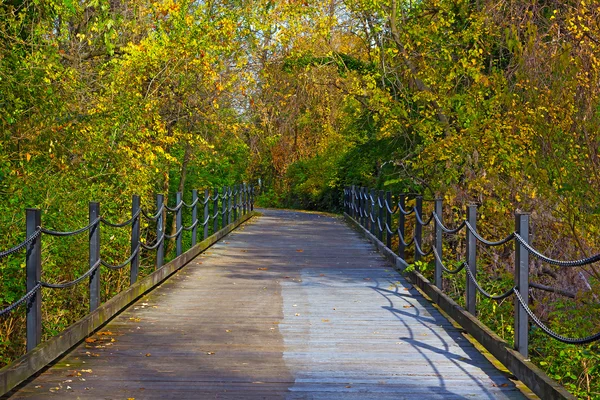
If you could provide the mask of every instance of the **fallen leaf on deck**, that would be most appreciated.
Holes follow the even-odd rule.
[[[213,355],[216,353],[214,352],[206,352],[207,355]]]
[[[302,252],[305,250],[301,249],[297,249],[296,252]]]
[[[331,320],[327,319],[322,319],[322,322],[328,322]]]
[[[85,341],[87,343],[93,343],[97,341],[97,339],[93,338],[86,338]]]
[[[102,336],[109,336],[114,334],[110,331],[104,331],[102,332],[98,332],[97,335]]]
[[[148,353],[144,356],[149,357],[151,356],[151,353]]]
[[[257,268],[257,270],[265,271],[269,269],[265,267],[260,267],[262,268]]]
[[[90,373],[92,373],[92,369],[82,369],[81,372]]]
[[[403,308],[411,308],[415,306],[412,305],[407,305],[403,306]]]

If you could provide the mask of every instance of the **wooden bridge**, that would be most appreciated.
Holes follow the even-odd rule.
[[[58,398],[89,399],[193,399],[216,398],[254,399],[277,398],[304,399],[520,399],[525,397],[506,373],[501,372],[474,347],[460,329],[451,324],[419,291],[401,277],[370,244],[338,218],[317,214],[275,210],[261,210],[264,215],[254,218],[200,255],[156,289],[148,293],[44,371],[9,394],[11,399]]]

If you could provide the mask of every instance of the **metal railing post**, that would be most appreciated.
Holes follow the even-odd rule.
[[[223,186],[222,191],[222,202],[221,206],[222,210],[222,228],[224,228],[227,224],[227,196],[228,192],[227,191],[227,187]]]
[[[364,189],[364,187],[360,187],[359,190],[359,211],[360,209],[359,220],[360,224],[366,229],[366,218],[365,220],[366,203]]]
[[[231,224],[233,221],[232,214],[233,208],[232,210],[232,205],[233,191],[231,186],[229,186],[228,189],[228,212],[227,210],[228,218],[228,224]]]
[[[95,225],[90,227],[89,232],[89,264],[90,268],[96,264],[100,257],[100,222]],[[100,268],[98,267],[90,276],[89,282],[90,312],[98,308],[100,304]],[[98,218],[100,214],[100,204],[97,202],[89,202],[89,222],[90,224]]]
[[[406,217],[403,211],[406,207],[406,194],[400,194],[398,199],[399,211],[399,220],[398,224],[399,240],[398,256],[405,261],[405,245],[402,243],[403,237],[406,241],[405,228]]]
[[[176,213],[176,234],[177,232],[176,241],[176,256],[180,256],[183,252],[183,248],[182,243],[183,235],[182,228],[183,224],[182,215],[184,205],[181,205],[183,199],[182,196],[182,192],[176,192],[176,206],[174,207],[179,207]]]
[[[203,236],[203,240],[207,239],[209,235],[209,226],[210,220],[209,215],[210,217],[209,211],[210,195],[210,191],[209,189],[205,189],[204,194],[204,203]]]
[[[164,249],[165,219],[165,212],[163,208],[164,204],[164,194],[156,194],[156,201],[157,213],[160,209],[160,213],[157,219],[156,240],[161,240],[157,247],[156,260],[156,269],[162,268],[164,261]]]
[[[477,274],[476,255],[477,241],[474,235],[467,229],[466,240],[467,264],[472,275],[476,278]],[[477,296],[477,290],[475,284],[466,275],[466,307],[468,312],[475,316],[477,312],[476,306]],[[477,205],[468,205],[467,210],[467,221],[476,231],[477,213]]]
[[[368,232],[369,228],[369,208],[370,202],[368,198],[368,191],[366,187],[363,187],[363,206],[364,223],[363,225],[364,227]]]
[[[218,188],[215,188],[214,191],[213,210],[212,214],[213,222],[213,234],[216,233],[219,229],[219,225],[218,214],[219,210],[218,205],[218,201],[219,195]]]
[[[351,203],[352,197],[351,187],[349,186],[347,187],[346,200],[346,213],[347,215],[351,215]]]
[[[376,226],[377,212],[376,197],[377,197],[375,189],[371,189],[370,194],[369,200],[370,206],[369,218],[370,224],[370,231],[373,236],[376,236]]]
[[[355,199],[356,189],[355,185],[352,185],[351,188],[351,201],[350,214],[356,221],[356,203]]]
[[[237,185],[234,185],[233,196],[233,217],[234,221],[237,221],[238,217],[238,199],[239,189],[239,185],[235,184]]]
[[[250,210],[251,212],[254,210],[255,192],[255,187],[256,186],[252,185],[250,187]]]
[[[240,203],[239,204],[239,209],[240,217],[243,217],[244,215],[244,184],[242,183],[240,183],[240,198],[238,199]]]
[[[388,205],[391,210],[392,208],[392,195],[390,191],[387,191],[386,194],[385,200],[387,205],[386,208],[386,223],[389,228],[390,232],[392,229],[392,213],[390,213],[387,209]],[[387,246],[390,250],[391,248],[392,244],[392,236],[386,227],[385,231],[386,235],[386,248]]]
[[[414,263],[420,261],[421,255],[417,249],[417,246],[422,249],[422,232],[423,226],[416,217],[417,213],[422,220],[423,218],[423,196],[417,196],[415,200],[416,204],[415,205],[415,231],[414,229],[415,236],[414,241],[415,239],[415,244]],[[419,271],[418,265],[414,268]]]
[[[529,255],[527,250],[522,244],[515,240],[515,286],[523,298],[525,305],[528,305],[529,271]],[[528,315],[515,296],[514,305],[515,309],[514,313],[515,317],[515,333],[514,342],[515,348],[523,357],[528,358],[528,332],[529,328],[528,319]],[[529,214],[524,214],[518,213],[515,217],[515,232],[521,236],[525,242],[529,243]]]
[[[246,183],[242,183],[242,215],[246,215],[247,207],[247,188]]]
[[[359,217],[359,221],[362,226],[366,228],[365,210],[366,204],[364,193],[364,187],[360,187],[359,190],[359,212],[360,210]]]
[[[355,193],[356,197],[354,200],[354,219],[360,224],[361,219],[360,218],[360,211],[361,199],[360,195],[361,195],[360,191],[360,187],[356,186],[354,188],[354,195]]]
[[[348,214],[348,188],[346,185],[343,189],[343,205],[344,213],[347,214]]]
[[[361,224],[364,228],[368,230],[369,226],[367,223],[367,190],[364,186],[360,188],[360,199],[361,205],[360,205],[362,224]]]
[[[42,300],[39,288],[26,304],[26,351],[30,351],[38,345],[41,341],[42,330],[41,307]],[[26,290],[28,292],[35,288],[41,279],[41,235],[39,235],[28,244],[26,252]],[[41,210],[29,208],[26,211],[26,237],[28,238],[34,235],[41,224]]]
[[[434,218],[435,228],[435,249],[438,255],[439,259],[436,257],[435,261],[435,265],[434,280],[436,287],[441,290],[443,289],[442,276],[443,271],[441,262],[443,255],[443,242],[442,229],[440,225]],[[443,200],[439,198],[435,200],[435,212],[440,222],[443,222]]]
[[[192,224],[196,224],[195,225],[192,229],[191,240],[191,247],[195,246],[197,242],[197,238],[198,224],[199,223],[198,216],[198,209],[197,205],[198,201],[198,191],[194,189],[193,191],[192,189],[192,202],[193,206],[192,209]]]
[[[355,210],[356,203],[355,200],[355,196],[356,190],[355,185],[352,185],[350,191],[350,211],[349,215],[355,219],[356,219]]]
[[[130,285],[134,284],[137,281],[139,269],[140,229],[140,219],[139,215],[140,209],[140,197],[137,195],[133,195],[132,200],[132,219],[137,213],[138,217],[133,220],[132,224],[131,233],[130,247],[132,255],[137,250],[137,254],[132,257],[130,264]]]
[[[378,223],[376,229],[377,227],[378,233],[378,239],[383,242],[383,234],[385,227],[385,216],[384,195],[384,191],[380,190],[378,196]]]

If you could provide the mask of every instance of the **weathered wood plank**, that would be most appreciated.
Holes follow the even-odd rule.
[[[150,399],[240,398],[343,399],[523,399],[522,395],[506,375],[497,370],[446,320],[378,254],[340,220],[324,215],[265,209],[264,216],[253,220],[204,253],[122,313],[91,338],[14,394],[13,398]]]

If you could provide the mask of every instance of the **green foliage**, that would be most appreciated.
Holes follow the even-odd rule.
[[[395,2],[365,0],[289,2],[135,0],[127,2],[54,0],[48,1],[7,0],[0,4],[0,250],[23,240],[24,207],[41,207],[45,227],[69,229],[86,224],[88,201],[101,201],[103,215],[112,220],[127,220],[131,195],[141,194],[144,207],[152,207],[154,193],[164,193],[172,201],[177,190],[212,188],[261,178],[266,188],[257,201],[262,205],[340,211],[343,186],[351,185],[444,197],[445,206],[460,220],[466,203],[479,203],[479,230],[489,237],[500,237],[512,229],[514,209],[533,211],[536,246],[555,258],[574,259],[597,251],[594,245],[600,241],[598,129],[600,122],[599,10],[592,2],[515,2],[434,0]],[[599,330],[597,303],[582,293],[599,290],[600,271],[588,266],[577,279],[567,271],[535,272],[538,280],[579,291],[577,304],[541,300],[538,311],[552,326],[578,336]],[[598,396],[597,348],[566,347],[544,339],[533,329],[534,360],[581,398]],[[47,240],[43,276],[53,282],[69,280],[85,270],[86,258],[80,240]],[[46,299],[44,335],[52,335],[85,313],[86,290],[72,289]],[[16,255],[0,262],[0,307],[23,295],[23,259]],[[488,254],[479,274],[490,291],[502,291],[511,285],[509,253]],[[493,302],[480,298],[480,318],[508,341],[512,340],[511,301]],[[0,323],[0,365],[22,353],[22,312]],[[102,240],[111,245],[105,256],[118,262],[128,254],[127,234],[106,231]],[[106,299],[123,288],[128,277],[110,272],[101,292]],[[461,304],[464,280],[448,278],[448,289]],[[152,270],[153,259],[143,259],[142,274]],[[153,238],[152,228],[144,227],[148,240]]]
[[[415,262],[410,264],[404,269],[404,273],[408,273],[412,272],[417,271],[424,275],[427,275],[430,270],[431,272],[431,268],[430,263],[425,262],[421,261],[417,261]]]
[[[24,208],[31,207],[41,208],[43,226],[58,230],[72,230],[88,224],[88,201],[100,201],[102,216],[114,222],[129,219],[132,194],[140,194],[144,208],[153,210],[154,193],[164,193],[172,202],[175,192],[220,187],[246,179],[249,148],[243,133],[245,125],[239,106],[239,87],[248,84],[246,75],[237,72],[248,62],[235,34],[243,7],[232,8],[223,4],[204,5],[189,1],[182,2],[137,0],[125,3],[96,0],[84,2],[62,1],[0,1],[0,231],[0,249],[6,249],[24,239]],[[75,238],[44,238],[43,279],[50,282],[66,282],[78,277],[89,268],[85,234]],[[44,338],[54,335],[87,313],[87,290],[84,284],[67,290],[43,291]],[[22,253],[0,261],[0,308],[22,297],[25,290],[24,261]],[[22,354],[24,314],[20,310],[0,322],[0,367]],[[120,264],[130,253],[129,234],[126,229],[105,228],[102,233],[102,258]],[[129,278],[126,270],[103,272],[102,300],[106,300],[128,286]],[[154,259],[145,255],[142,259],[141,276],[153,271]],[[154,239],[154,227],[142,225],[143,236],[150,242]]]
[[[304,54],[300,56],[286,58],[283,63],[282,70],[288,73],[292,73],[299,69],[305,69],[311,67],[323,66],[332,64],[336,66],[338,72],[342,77],[346,77],[348,71],[355,71],[361,74],[376,73],[376,67],[374,63],[366,63],[357,58],[350,55],[338,52],[334,52],[330,55],[321,57],[308,54]]]

